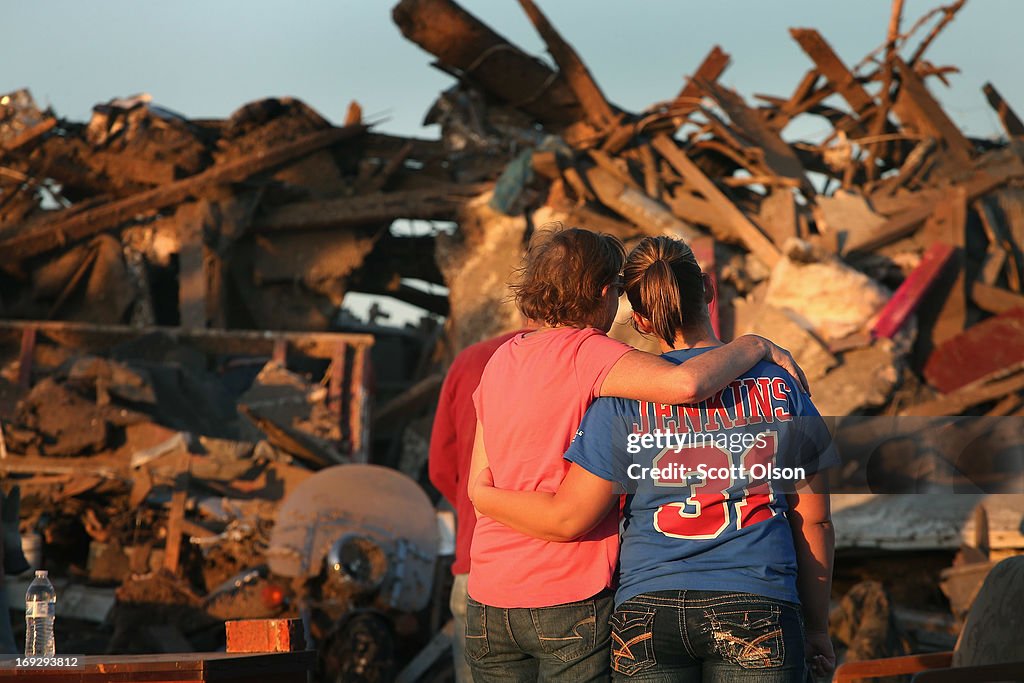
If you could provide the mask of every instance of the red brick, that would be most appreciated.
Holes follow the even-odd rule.
[[[306,649],[303,627],[300,619],[252,619],[228,621],[225,623],[227,639],[227,653],[266,653],[300,651]]]

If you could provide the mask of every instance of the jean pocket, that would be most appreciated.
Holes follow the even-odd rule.
[[[655,611],[626,603],[629,607],[617,609],[611,617],[611,635],[612,641],[611,664],[616,673],[627,676],[631,676],[657,665],[653,644],[653,632]]]
[[[769,602],[755,603],[745,604],[730,604],[705,608],[705,616],[716,653],[725,660],[747,669],[777,668],[783,665],[785,658],[785,649],[780,606]]]
[[[478,660],[489,654],[489,643],[487,633],[487,608],[482,604],[468,597],[466,607],[465,653],[468,659]]]
[[[596,645],[596,633],[597,629],[595,604],[593,600],[559,606],[531,609],[531,614],[541,647],[546,653],[555,657],[565,663],[569,663],[593,652]]]

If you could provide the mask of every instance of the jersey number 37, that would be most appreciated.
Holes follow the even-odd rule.
[[[755,465],[763,465],[769,472],[774,464],[778,445],[777,432],[769,431],[750,448],[739,452],[732,452],[711,444],[664,450],[654,461],[653,466],[662,470],[674,464],[673,471],[686,473],[674,479],[658,479],[657,486],[677,486],[685,489],[686,500],[661,505],[655,513],[654,524],[657,531],[669,537],[692,540],[714,539],[730,528],[739,529],[773,517],[775,513],[771,505],[775,496],[769,479],[754,480],[751,474]]]

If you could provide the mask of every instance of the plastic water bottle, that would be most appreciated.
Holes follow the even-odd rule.
[[[36,570],[35,576],[26,593],[26,632],[25,657],[53,657],[55,653],[54,629],[56,595],[55,589],[48,578],[48,572],[44,570]]]

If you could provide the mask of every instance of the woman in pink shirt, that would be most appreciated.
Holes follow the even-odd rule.
[[[725,388],[731,380],[763,360],[773,361],[798,378],[806,390],[806,381],[790,355],[764,338],[748,335],[679,365],[611,339],[606,334],[614,321],[622,288],[623,246],[616,238],[576,228],[539,233],[531,243],[520,282],[514,287],[521,314],[540,325],[538,330],[514,336],[493,354],[474,396],[477,424],[470,483],[489,465],[495,486],[502,489],[555,492],[568,469],[562,457],[591,402],[602,395],[669,404],[696,403]],[[485,516],[479,516],[472,541],[465,654],[477,681],[596,681],[609,679],[609,621],[613,606],[611,587],[618,554],[617,510],[612,510],[591,532],[567,544],[543,541],[515,531]]]

